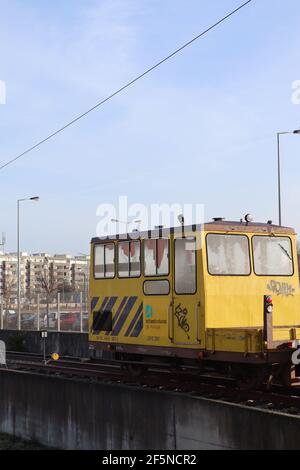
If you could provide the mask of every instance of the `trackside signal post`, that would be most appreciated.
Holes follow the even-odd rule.
[[[0,341],[0,366],[6,366],[6,345],[4,341]]]
[[[45,364],[46,362],[46,340],[48,336],[48,332],[45,330],[41,330],[40,335],[41,339],[43,342],[43,358]]]

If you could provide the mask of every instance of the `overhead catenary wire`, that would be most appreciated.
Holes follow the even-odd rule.
[[[0,170],[1,170],[10,165],[51,139],[86,116],[90,113],[98,108],[114,97],[119,94],[145,76],[176,55],[206,34],[224,22],[253,1],[254,0],[248,0],[225,16],[181,46],[164,58],[133,79],[86,111],[76,117],[64,125],[21,153],[0,165]]]

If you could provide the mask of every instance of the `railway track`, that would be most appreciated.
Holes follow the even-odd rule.
[[[278,385],[273,385],[268,388],[266,386],[259,390],[248,391],[237,388],[235,380],[228,378],[205,374],[201,374],[187,370],[179,372],[173,372],[154,363],[150,366],[148,372],[138,378],[129,376],[127,371],[116,361],[103,361],[99,362],[83,361],[79,358],[71,358],[67,357],[55,362],[48,358],[45,364],[41,355],[32,353],[21,353],[12,351],[7,353],[8,367],[11,370],[50,375],[81,380],[96,381],[119,385],[120,384],[148,389],[155,389],[167,392],[180,393],[196,397],[200,397],[240,404],[251,407],[255,407],[284,412],[300,416],[300,384],[287,388]]]

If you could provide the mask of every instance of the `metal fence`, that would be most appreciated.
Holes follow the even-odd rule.
[[[20,306],[20,316],[16,300],[9,302],[0,297],[0,329],[41,330],[65,331],[88,332],[88,297],[87,293],[81,292],[75,293],[60,293],[53,295],[38,294],[31,299],[21,299]]]

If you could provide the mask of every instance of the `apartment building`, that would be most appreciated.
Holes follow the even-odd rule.
[[[10,253],[8,254],[0,253],[0,295],[6,295],[12,297],[17,296],[17,282],[18,262],[18,258],[17,253]],[[25,292],[27,284],[27,263],[28,255],[25,251],[20,254],[20,286],[21,292]]]
[[[78,256],[74,256],[63,254],[59,254],[51,255],[47,253],[39,253],[29,254],[23,251],[20,255],[20,285],[21,295],[29,298],[38,293],[45,292],[46,288],[50,291],[58,291],[87,292],[89,279],[89,256],[82,255]],[[18,258],[17,253],[0,253],[0,294],[12,297],[17,295],[17,276]]]

